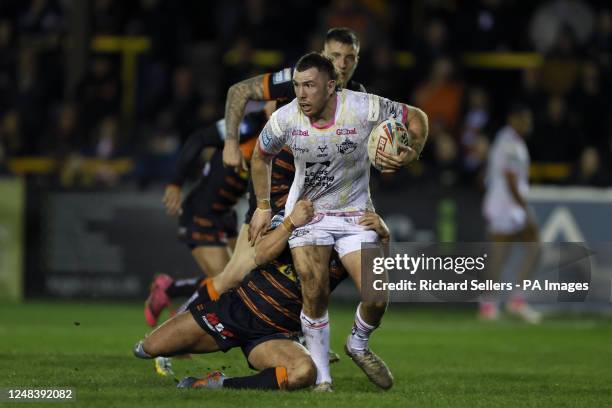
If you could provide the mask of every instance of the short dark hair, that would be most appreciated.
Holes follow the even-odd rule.
[[[332,41],[337,41],[344,44],[354,46],[358,51],[360,47],[359,40],[356,33],[352,29],[345,27],[335,27],[328,30],[325,39],[325,43]]]
[[[295,71],[302,72],[311,68],[317,68],[321,72],[326,72],[331,80],[337,81],[338,75],[333,64],[331,60],[320,53],[316,52],[311,52],[301,57],[298,61],[295,66]]]

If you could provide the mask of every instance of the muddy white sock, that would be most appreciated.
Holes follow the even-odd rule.
[[[305,315],[302,310],[300,317],[302,330],[306,343],[308,349],[317,368],[317,378],[316,383],[327,382],[332,382],[329,365],[329,355],[328,355],[330,340],[330,329],[327,311],[321,318],[311,318]]]
[[[371,334],[376,328],[376,326],[373,326],[365,322],[362,318],[360,314],[360,306],[358,304],[354,319],[354,322],[351,334],[348,341],[348,345],[351,350],[357,352],[364,352],[368,347],[369,338]]]

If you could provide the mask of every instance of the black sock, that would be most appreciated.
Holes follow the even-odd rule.
[[[180,279],[175,280],[165,291],[167,295],[171,298],[182,297],[188,297],[192,295],[198,288],[200,284],[205,278]]]
[[[287,372],[285,367],[278,367],[272,368],[265,369],[257,374],[251,376],[226,378],[223,383],[223,387],[227,388],[244,389],[276,390],[281,389],[285,389],[287,385]]]

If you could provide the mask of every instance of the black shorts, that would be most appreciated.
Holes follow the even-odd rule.
[[[186,211],[180,216],[178,234],[180,240],[184,242],[192,249],[199,246],[227,246],[228,240],[237,237],[237,217],[236,213],[233,209],[230,213],[222,213],[210,212],[206,214],[196,214]]]
[[[203,301],[198,298],[189,305],[189,310],[200,327],[214,338],[221,351],[226,352],[233,348],[240,347],[247,360],[252,350],[258,345],[270,340],[283,339],[297,341],[297,333],[283,333],[268,325],[253,314],[243,302],[235,291],[225,292],[217,301]]]

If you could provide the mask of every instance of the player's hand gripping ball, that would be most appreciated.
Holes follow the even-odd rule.
[[[382,158],[381,153],[388,155],[396,156],[400,153],[399,146],[408,146],[410,141],[409,133],[403,123],[393,119],[387,119],[381,123],[371,131],[368,141],[368,153],[369,159],[373,166],[380,171],[384,170],[381,162]]]

